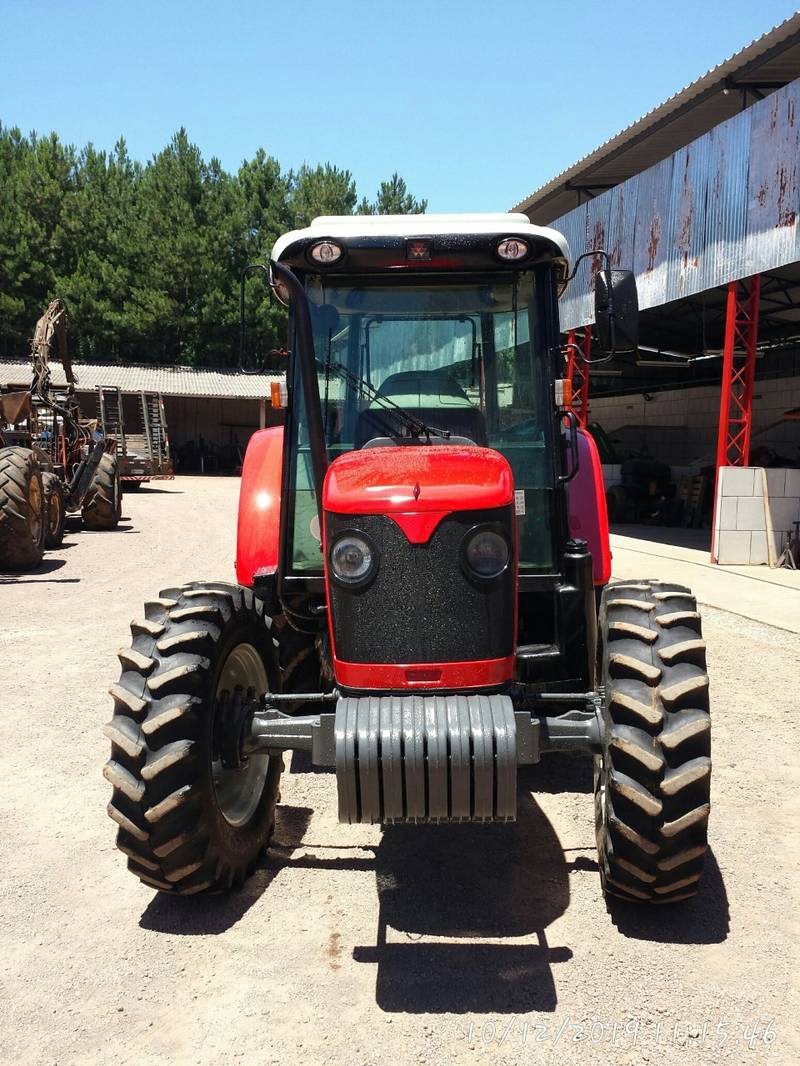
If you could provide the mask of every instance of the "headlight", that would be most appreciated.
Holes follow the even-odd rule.
[[[484,529],[479,529],[470,533],[465,540],[463,550],[464,560],[468,569],[474,576],[485,579],[497,577],[505,570],[508,565],[510,557],[510,549],[507,539],[495,531]]]
[[[364,536],[356,534],[345,534],[335,541],[330,551],[330,563],[333,574],[340,582],[350,585],[362,583],[371,575],[377,564],[377,557],[372,547]]]

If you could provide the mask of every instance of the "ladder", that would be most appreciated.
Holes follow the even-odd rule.
[[[98,415],[100,425],[103,435],[116,437],[118,444],[118,452],[123,455],[127,453],[126,445],[121,391],[119,387],[98,386]]]
[[[163,463],[169,459],[169,447],[163,399],[160,393],[150,392],[141,392],[140,397],[142,416],[142,422],[150,459],[155,463]]]

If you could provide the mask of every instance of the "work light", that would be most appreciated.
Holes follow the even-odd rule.
[[[499,257],[505,260],[512,261],[518,261],[525,258],[529,252],[528,244],[523,240],[516,238],[506,238],[499,242],[496,250]]]
[[[329,266],[334,264],[342,257],[343,251],[341,247],[330,241],[320,241],[312,246],[310,250],[310,255],[313,260],[319,264],[325,266]]]

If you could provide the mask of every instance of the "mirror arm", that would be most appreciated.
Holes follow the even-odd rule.
[[[605,260],[605,268],[611,270],[610,258],[605,250],[599,249],[586,252],[578,256],[574,263],[572,271],[563,283],[565,287],[576,275],[578,267],[582,261],[588,258],[601,257]]]
[[[239,368],[242,373],[253,374],[261,372],[257,366],[254,370],[247,370],[244,365],[245,345],[245,286],[246,278],[251,274],[260,271],[264,273],[269,285],[269,269],[263,264],[256,263],[247,265],[241,270],[240,283],[240,302],[239,311],[240,315],[239,332]]]

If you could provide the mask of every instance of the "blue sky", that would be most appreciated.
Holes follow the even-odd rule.
[[[493,0],[255,0],[175,2],[32,2],[0,0],[0,122],[43,133],[54,130],[67,142],[109,148],[123,134],[136,158],[150,158],[182,124],[207,157],[215,154],[231,170],[261,145],[287,168],[328,160],[353,171],[361,194],[373,195],[379,181],[398,169],[416,195],[429,198],[429,211],[504,210],[708,69],[793,13],[794,4],[763,0],[673,0],[669,3]]]

